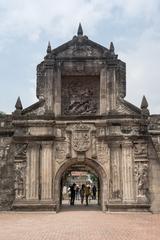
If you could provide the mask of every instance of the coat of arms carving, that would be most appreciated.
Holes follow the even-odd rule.
[[[76,126],[74,131],[72,133],[72,146],[75,151],[80,152],[84,152],[88,150],[90,146],[91,142],[90,137],[90,132],[88,127],[82,124]]]

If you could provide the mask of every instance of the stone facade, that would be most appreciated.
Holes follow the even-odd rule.
[[[10,115],[0,117],[0,209],[29,210],[59,210],[61,204],[60,193],[61,176],[72,166],[85,166],[93,170],[100,179],[100,196],[99,203],[103,211],[149,211],[156,212],[160,211],[160,115],[149,115],[148,104],[144,96],[140,109],[125,100],[126,92],[126,68],[125,63],[121,61],[115,53],[113,42],[108,49],[88,39],[83,33],[81,26],[79,25],[78,34],[70,41],[53,50],[49,44],[47,50],[47,54],[42,62],[37,67],[37,94],[38,102],[23,110],[19,97],[16,104],[16,110]]]

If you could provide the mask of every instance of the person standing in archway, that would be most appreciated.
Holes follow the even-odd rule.
[[[71,196],[70,205],[74,205],[75,197],[75,189],[76,185],[74,182],[73,185],[70,186],[70,190]]]
[[[94,185],[92,188],[92,199],[95,200],[96,200],[96,194],[97,190],[95,184]]]
[[[89,197],[91,194],[91,188],[89,184],[87,184],[85,188],[85,192],[86,202],[86,206],[88,206],[88,201]]]
[[[82,186],[80,190],[81,205],[82,204],[83,205],[85,193],[85,184],[82,184]]]

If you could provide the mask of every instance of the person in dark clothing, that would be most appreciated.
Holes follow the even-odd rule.
[[[92,188],[92,199],[95,200],[96,200],[96,194],[97,190],[95,184]]]
[[[83,183],[82,186],[80,190],[80,191],[81,204],[83,204],[84,200],[85,192],[85,185]]]
[[[75,195],[75,199],[78,200],[79,200],[80,189],[78,185],[76,186]]]
[[[73,185],[70,186],[70,190],[71,196],[70,205],[74,205],[75,197],[75,188],[76,184],[74,182]]]

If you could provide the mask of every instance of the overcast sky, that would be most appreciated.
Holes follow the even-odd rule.
[[[90,39],[103,45],[109,47],[110,40],[114,42],[116,55],[117,53],[120,59],[126,62],[127,66],[127,95],[126,99],[137,106],[140,106],[142,96],[146,95],[149,105],[150,113],[160,113],[160,22],[160,0],[61,0],[0,0],[0,110],[10,114],[14,110],[14,106],[18,96],[20,96],[22,101],[23,107],[27,107],[37,101],[36,96],[36,65],[41,62],[46,53],[46,49],[49,39],[53,48],[54,48],[71,39],[76,34],[79,22],[81,22],[84,32]]]

